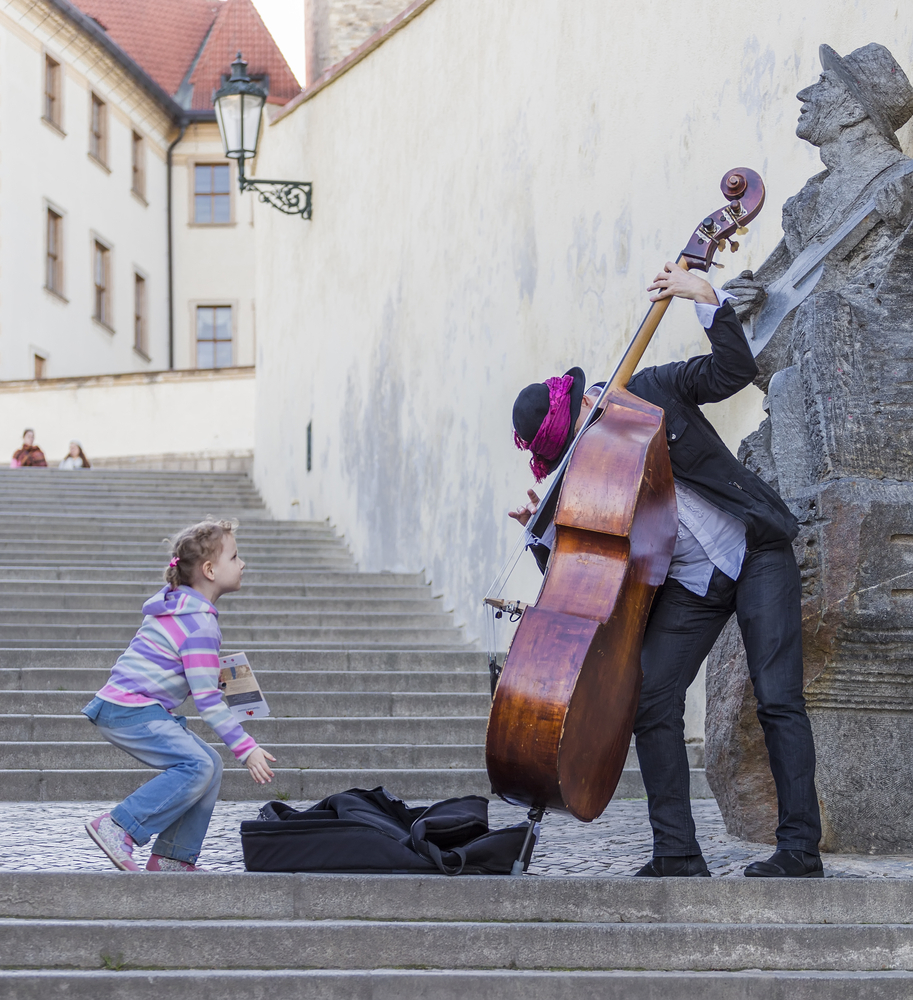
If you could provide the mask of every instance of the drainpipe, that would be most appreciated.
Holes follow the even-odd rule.
[[[183,120],[180,124],[179,134],[169,146],[167,152],[167,248],[168,292],[168,369],[174,369],[174,290],[173,261],[173,231],[172,192],[172,154],[174,149],[184,136],[187,126],[187,121]]]

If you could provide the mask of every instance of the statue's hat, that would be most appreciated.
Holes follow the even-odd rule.
[[[899,146],[895,133],[913,116],[913,86],[888,49],[878,43],[871,43],[842,57],[830,46],[823,44],[819,47],[819,56],[823,68],[834,72],[849,91],[857,99],[880,130],[895,146]]]

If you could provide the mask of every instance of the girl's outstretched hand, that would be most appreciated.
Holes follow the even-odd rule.
[[[272,782],[273,773],[266,761],[276,762],[276,758],[258,746],[250,754],[245,761],[245,765],[248,769],[253,779],[258,783],[262,784]]]

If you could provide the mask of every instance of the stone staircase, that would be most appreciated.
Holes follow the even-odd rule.
[[[464,1000],[469,997],[505,1000],[788,1000],[907,1000],[913,993],[911,974],[913,883],[888,881],[644,880],[636,879],[290,875],[127,876],[115,873],[0,873],[0,950],[5,965],[20,967],[0,974],[0,995],[11,1000],[45,1000],[52,997],[145,1000],[189,996],[199,1000],[293,996],[298,1000]]]
[[[913,881],[848,879],[795,883],[732,879],[661,881],[600,877],[456,878],[211,874],[204,876],[127,876],[113,871],[0,871],[0,997],[21,1000],[53,997],[146,998],[292,995],[303,1000],[520,999],[700,997],[704,1000],[899,998],[913,996]],[[488,791],[482,752],[489,697],[484,655],[467,642],[420,575],[359,573],[343,543],[326,524],[272,522],[248,479],[241,474],[30,470],[0,470],[0,796],[22,815],[30,802],[114,801],[150,774],[99,739],[80,712],[136,629],[142,601],[158,587],[165,558],[161,538],[209,513],[240,518],[239,545],[247,567],[243,590],[219,602],[226,651],[248,650],[272,707],[272,718],[250,722],[250,731],[280,758],[274,785],[266,792],[235,765],[224,772],[223,799],[254,802],[271,795],[305,802],[348,787],[383,784],[410,801]],[[618,790],[621,797],[643,795],[633,759]],[[196,733],[213,740],[188,703],[182,709]],[[706,788],[697,756],[691,788]]]
[[[295,800],[317,799],[346,787],[385,785],[409,800],[489,793],[483,749],[490,696],[485,658],[462,635],[420,574],[359,573],[342,541],[325,523],[273,522],[248,478],[244,474],[0,469],[0,689],[5,707],[0,714],[0,765],[5,771],[0,800],[80,800],[126,796],[149,771],[103,742],[78,711],[107,678],[109,668],[139,627],[141,603],[160,586],[165,557],[164,537],[210,513],[240,519],[239,548],[246,565],[243,590],[219,601],[224,650],[249,652],[273,717],[248,723],[251,733],[278,757],[274,793]],[[264,794],[243,769],[226,768],[221,797],[231,800],[260,800]],[[632,751],[618,793],[621,798],[643,796],[642,780]],[[192,700],[178,710],[191,718],[190,726],[231,761],[231,754],[196,717]],[[699,748],[692,748],[694,795],[709,798]]]
[[[359,574],[343,542],[325,523],[273,522],[249,480],[244,474],[29,470],[0,470],[0,690],[5,706],[0,717],[0,766],[4,771],[0,799],[79,800],[122,797],[152,773],[102,741],[78,711],[105,681],[111,664],[130,641],[140,621],[141,603],[159,587],[166,558],[162,538],[210,513],[240,519],[239,548],[247,565],[242,592],[219,600],[224,651],[248,651],[272,710],[272,718],[249,722],[250,732],[278,756],[274,793],[293,799],[315,799],[347,787],[385,785],[411,799],[489,792],[482,751],[489,696],[484,658],[462,635],[420,574]],[[241,767],[225,769],[222,798],[262,800],[264,793]],[[191,700],[178,711],[191,717],[190,726],[231,760],[229,752],[197,717]]]

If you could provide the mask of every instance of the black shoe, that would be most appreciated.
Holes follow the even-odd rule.
[[[745,868],[744,875],[748,877],[791,878],[824,878],[823,865],[819,856],[796,850],[777,850],[768,860],[753,862]]]
[[[635,876],[660,878],[665,877],[710,877],[710,873],[702,854],[683,857],[655,857],[634,874]]]

